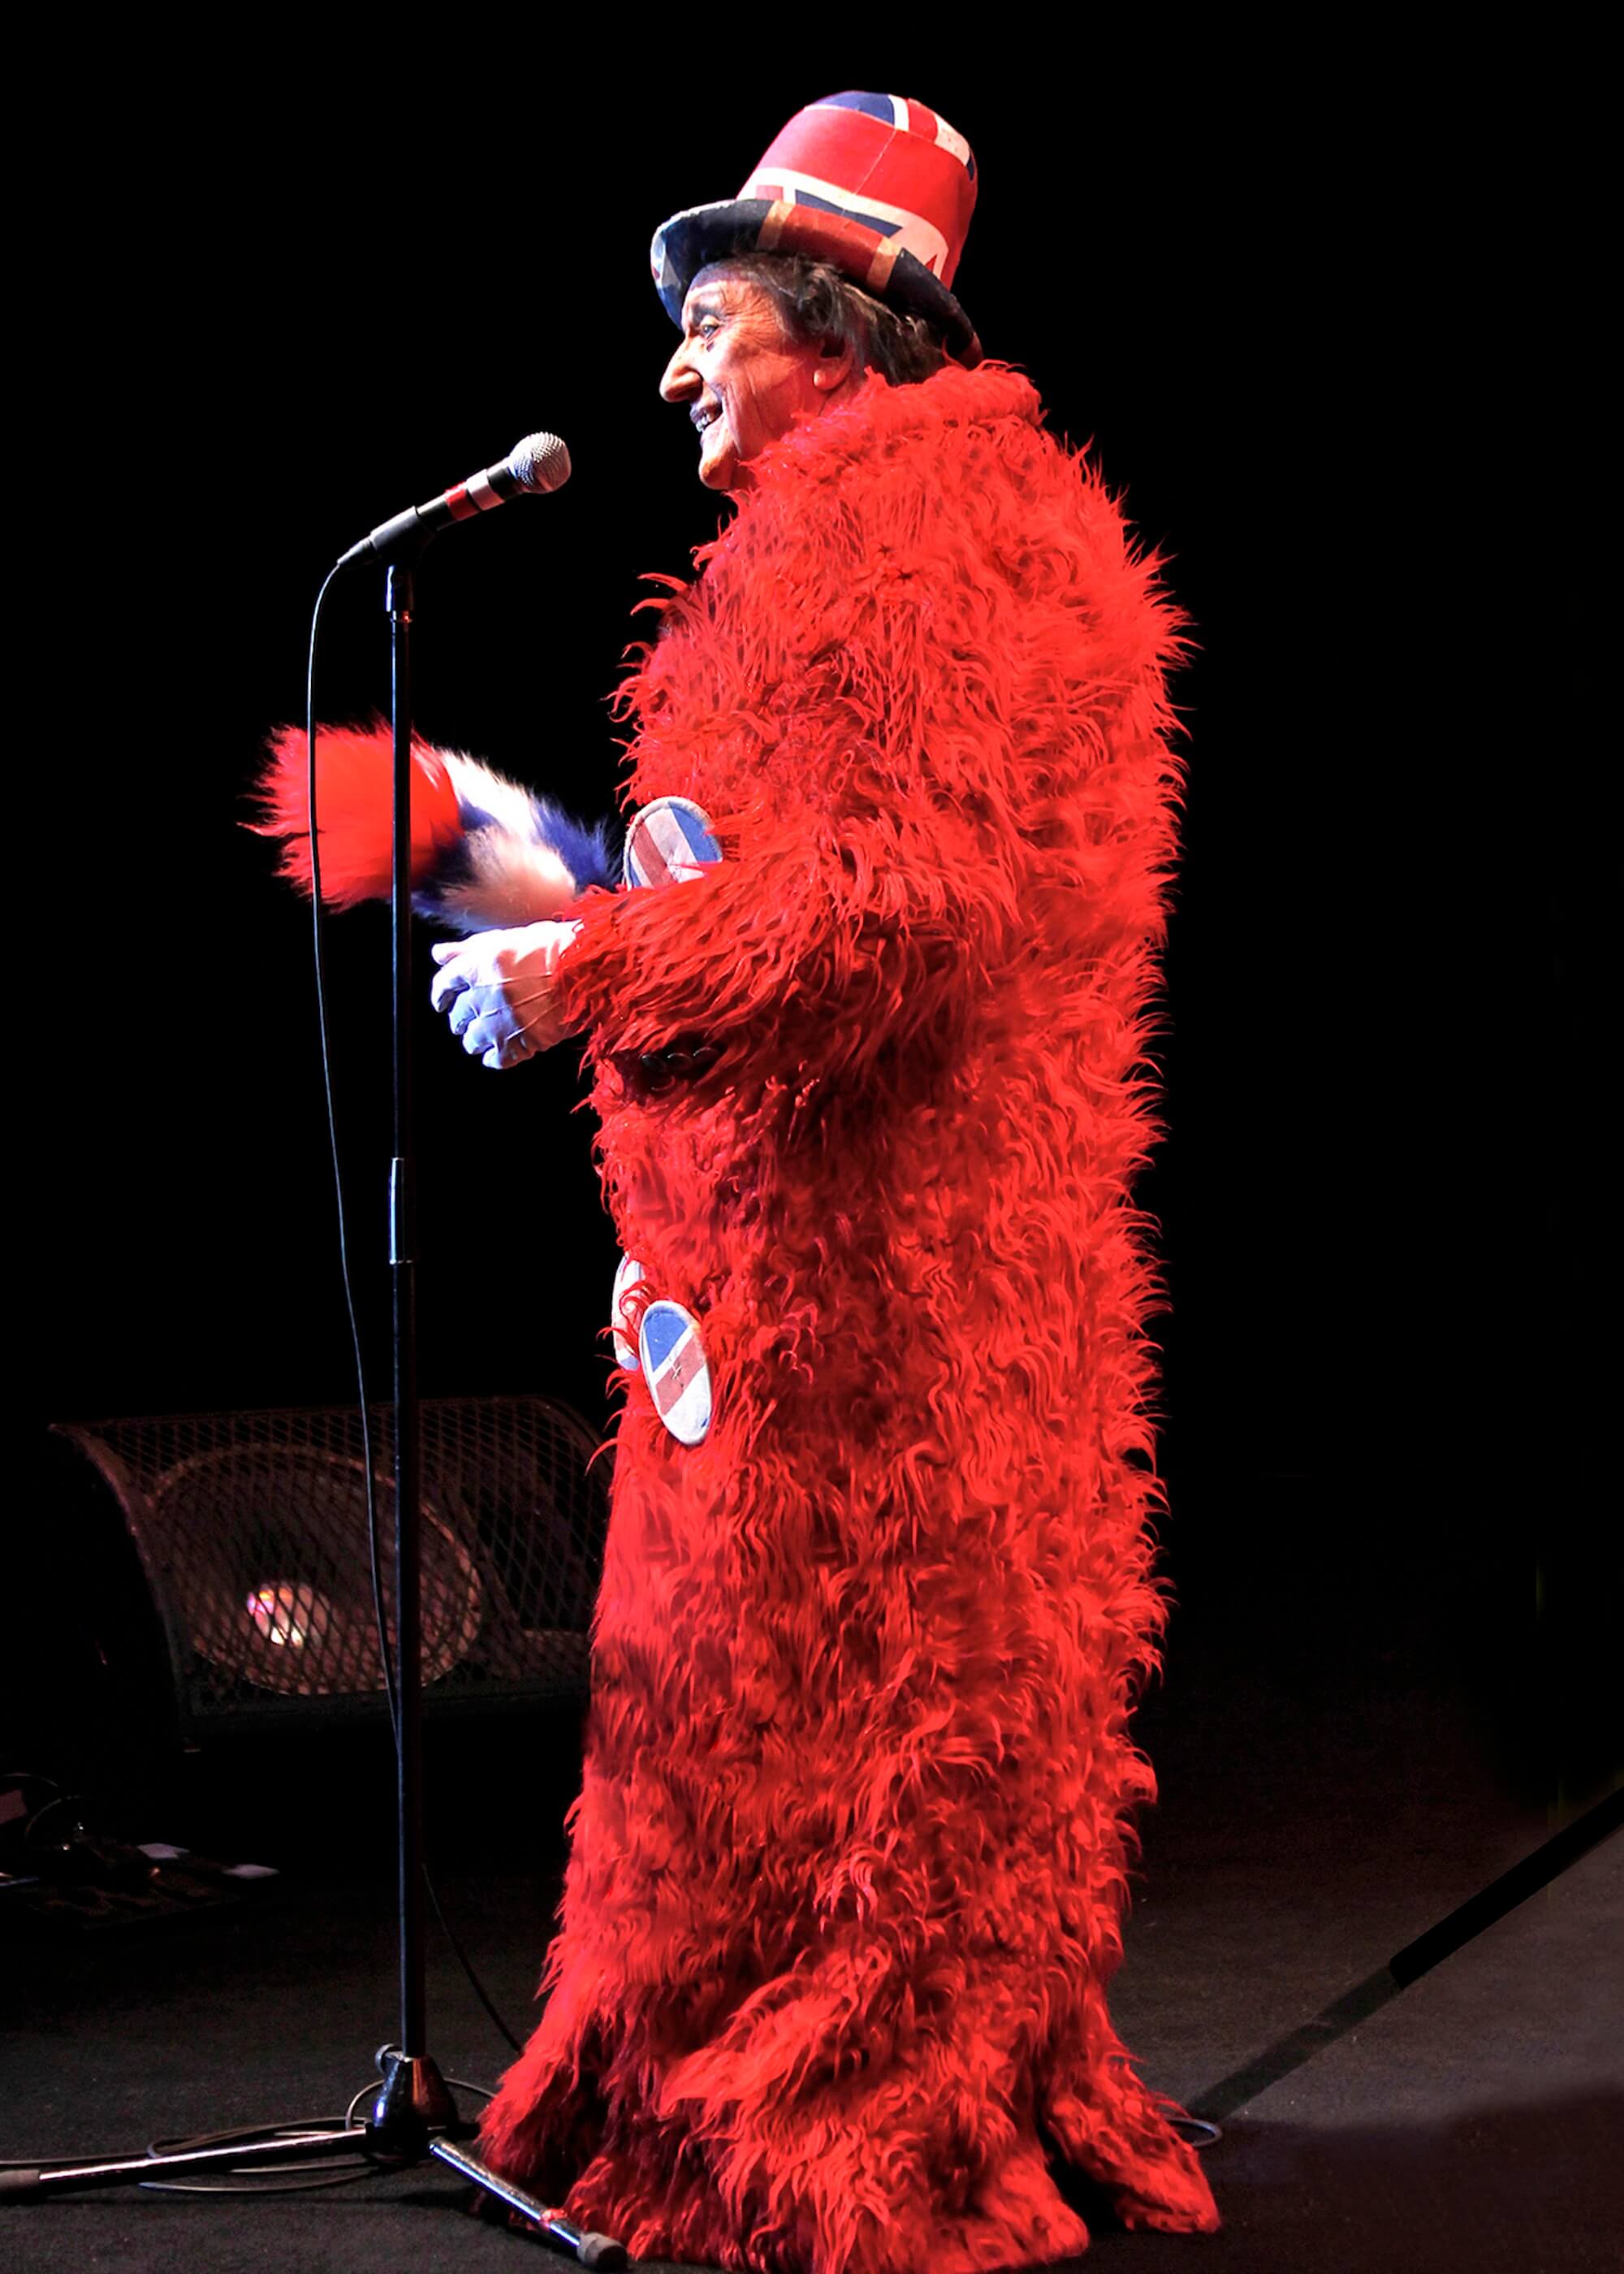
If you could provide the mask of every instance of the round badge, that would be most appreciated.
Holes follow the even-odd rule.
[[[624,879],[627,888],[678,881],[696,876],[704,867],[720,862],[723,854],[708,816],[695,801],[678,796],[661,797],[639,809],[629,824],[624,850]]]
[[[623,1255],[615,1274],[611,1305],[611,1326],[614,1352],[620,1367],[635,1372],[639,1366],[638,1352],[632,1337],[636,1332],[631,1314],[625,1307],[625,1298],[645,1277],[643,1267],[634,1258]]]
[[[708,1367],[697,1322],[687,1310],[676,1303],[662,1299],[649,1304],[639,1324],[638,1341],[641,1366],[660,1418],[672,1434],[685,1446],[703,1443],[711,1423],[711,1391]]]

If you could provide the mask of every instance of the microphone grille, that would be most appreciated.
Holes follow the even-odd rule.
[[[507,470],[523,490],[546,493],[559,489],[569,478],[572,470],[568,450],[560,438],[551,433],[540,432],[529,435],[515,447],[507,462]]]

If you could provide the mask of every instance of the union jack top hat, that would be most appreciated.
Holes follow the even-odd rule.
[[[735,200],[703,205],[675,214],[654,235],[650,258],[656,286],[667,313],[679,324],[688,289],[700,269],[733,254],[755,251],[796,254],[829,263],[889,306],[928,320],[959,363],[974,364],[982,353],[974,328],[951,290],[978,192],[975,161],[966,139],[929,108],[907,97],[849,91],[825,98],[801,110],[778,134]]]

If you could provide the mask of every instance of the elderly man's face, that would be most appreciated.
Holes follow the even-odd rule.
[[[816,346],[798,346],[788,338],[773,297],[759,281],[718,265],[701,271],[689,288],[683,309],[682,340],[666,368],[659,389],[665,401],[686,405],[700,435],[700,479],[713,490],[739,489],[750,484],[749,462],[764,446],[787,431],[799,412],[820,411],[831,398],[849,390],[853,377],[851,353],[824,354]]]

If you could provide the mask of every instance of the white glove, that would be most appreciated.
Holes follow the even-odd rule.
[[[461,942],[436,943],[432,953],[441,968],[433,983],[431,1000],[435,1011],[448,1010],[452,1031],[461,1036],[464,1049],[493,1069],[508,1069],[561,1040],[568,1030],[555,1007],[555,975],[560,959],[580,931],[578,922],[544,921],[523,927],[485,931]]]

